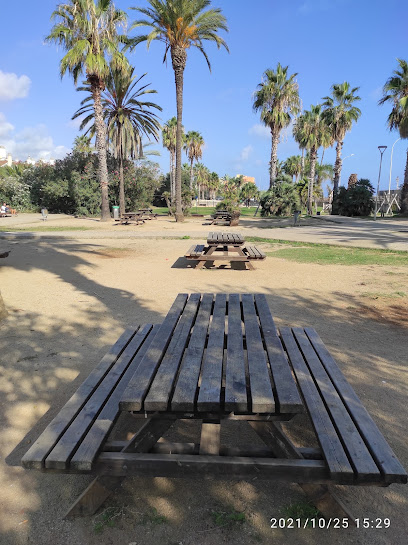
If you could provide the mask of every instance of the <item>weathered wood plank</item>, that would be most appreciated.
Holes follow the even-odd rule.
[[[128,367],[112,394],[92,425],[92,426],[82,441],[78,449],[70,461],[70,465],[79,469],[90,470],[97,455],[119,415],[119,402],[130,378],[131,378],[141,361],[155,336],[160,328],[159,323],[152,328],[149,325],[148,333],[142,345]]]
[[[322,365],[309,340],[302,328],[293,328],[293,332],[306,363],[324,401],[328,412],[335,426],[357,474],[359,480],[363,479],[372,481],[377,478],[380,479],[380,473],[365,444],[358,430],[350,416],[339,395],[335,389],[325,369]]]
[[[200,301],[200,294],[195,293],[190,296],[182,315],[173,333],[171,340],[157,372],[154,378],[144,402],[144,408],[148,411],[164,411],[168,408],[168,404],[182,358],[189,338],[190,332],[197,314]]]
[[[182,313],[188,298],[188,294],[179,294],[176,299],[164,320],[159,331],[129,383],[123,395],[120,405],[121,410],[141,411],[144,399],[155,373],[170,342],[172,334]]]
[[[151,324],[140,328],[101,382],[76,417],[48,455],[45,460],[45,468],[63,468],[67,467],[74,452],[85,435],[90,428],[123,375],[134,356],[141,347],[152,327]]]
[[[196,394],[198,390],[198,382],[201,366],[212,309],[214,294],[205,294],[203,295],[190,340],[186,349],[184,359],[181,364],[180,371],[171,402],[171,409],[174,411],[194,411],[195,405]]]
[[[214,411],[219,412],[220,408],[221,392],[221,387],[223,364],[224,339],[225,331],[226,299],[226,294],[216,294],[212,322],[209,329],[209,335],[207,349],[202,366],[201,377],[201,384],[198,396],[197,407],[197,411]]]
[[[226,378],[225,383],[225,411],[249,412],[247,394],[247,389],[245,367],[245,358],[243,340],[240,299],[239,294],[230,294],[228,301],[228,329],[227,344],[226,367],[225,374]]]
[[[92,516],[101,506],[106,500],[120,485],[125,477],[116,477],[108,475],[100,475],[90,483],[90,484],[71,506],[64,517],[66,519],[70,519],[76,517]]]
[[[252,400],[252,412],[269,413],[275,412],[276,407],[269,372],[268,365],[263,347],[258,320],[255,308],[253,295],[247,294],[242,294],[242,304],[245,329],[247,351],[250,392]]]
[[[277,406],[278,411],[283,413],[300,412],[304,412],[304,407],[296,384],[289,365],[287,357],[284,352],[268,303],[264,294],[255,294],[255,300],[257,312],[259,317],[261,330],[268,356],[271,371],[275,387]]]
[[[305,327],[305,331],[321,361],[337,390],[366,443],[367,446],[375,460],[383,472],[385,482],[396,482],[407,483],[407,474],[382,434],[342,372],[314,329]]]
[[[220,423],[203,421],[202,425],[200,442],[199,455],[219,455],[220,449],[220,434],[221,428]]]
[[[97,460],[96,471],[116,476],[129,476],[133,475],[175,477],[224,478],[262,478],[285,482],[328,482],[330,477],[325,461],[315,460],[295,460],[260,458],[248,458],[220,456],[207,456],[145,453],[137,454],[113,453],[102,453]]]
[[[105,355],[100,362],[81,385],[61,410],[49,424],[44,431],[22,458],[22,466],[26,468],[39,469],[43,467],[45,458],[74,419],[90,397],[94,390],[103,379],[109,370],[116,361],[139,328],[132,327],[127,329]]]
[[[330,470],[330,474],[336,482],[351,483],[354,481],[354,473],[337,432],[327,412],[326,408],[300,352],[290,328],[282,328],[280,331],[281,337],[293,368],[300,388],[302,392],[306,405],[309,414],[319,442]]]

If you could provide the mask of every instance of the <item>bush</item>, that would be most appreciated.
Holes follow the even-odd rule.
[[[31,204],[30,201],[30,188],[26,183],[15,176],[5,176],[4,178],[0,178],[0,199],[1,203],[5,202],[12,208],[17,208],[20,210],[30,209]]]
[[[296,210],[299,208],[299,201],[296,186],[291,182],[284,181],[280,182],[278,180],[273,187],[264,193],[260,200],[261,210],[261,216],[267,216],[271,215],[280,216],[289,216]]]
[[[345,187],[341,187],[336,199],[336,213],[345,216],[369,216],[374,208],[374,203],[373,199],[374,189],[369,180],[367,179],[360,179],[356,184],[347,189]]]

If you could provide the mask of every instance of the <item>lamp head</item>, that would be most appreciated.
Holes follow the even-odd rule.
[[[381,146],[378,146],[378,148],[381,154],[385,153],[384,152],[387,148],[387,146],[383,146],[385,145]]]

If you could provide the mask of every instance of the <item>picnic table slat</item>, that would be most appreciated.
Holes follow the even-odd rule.
[[[240,298],[238,294],[230,294],[228,301],[228,329],[227,344],[225,394],[225,410],[241,412],[249,412],[247,394],[247,390],[245,366],[245,357],[243,343]]]
[[[92,425],[92,426],[82,441],[78,449],[75,453],[70,462],[70,467],[85,470],[91,470],[97,455],[118,417],[120,413],[119,406],[119,402],[129,380],[133,375],[149,346],[160,328],[159,324],[153,326],[149,325],[140,326],[140,333],[147,334],[142,345],[128,367],[112,394]],[[138,347],[134,346],[132,349]]]
[[[394,453],[372,418],[363,405],[354,390],[345,377],[319,336],[313,328],[306,327],[305,331],[329,376],[363,437],[369,450],[384,474],[385,482],[396,482],[407,483],[407,473],[396,457]]]
[[[307,406],[308,412],[326,461],[328,465],[331,475],[337,482],[352,483],[354,479],[354,473],[337,432],[329,416],[311,375],[290,329],[285,327],[280,330],[281,337],[288,355]]]
[[[22,466],[28,469],[41,469],[44,465],[44,461],[47,455],[75,418],[94,390],[107,374],[109,370],[119,357],[129,342],[138,331],[139,327],[131,327],[126,329],[116,342],[104,356],[100,362],[76,391],[51,422],[22,458]]]
[[[255,294],[255,300],[257,311],[260,321],[261,330],[269,360],[270,367],[275,387],[278,408],[281,413],[303,412],[304,408],[298,389],[288,363],[287,357],[284,352],[268,303],[264,294]]]
[[[167,409],[169,400],[175,381],[176,375],[184,353],[193,323],[197,313],[200,302],[200,294],[195,293],[190,296],[183,312],[182,316],[173,333],[172,338],[164,356],[160,366],[154,378],[144,402],[144,408],[148,411],[163,411]]]
[[[253,295],[249,294],[242,294],[242,304],[245,329],[249,378],[253,412],[268,413],[275,412],[276,406],[269,373],[268,364],[262,342],[254,301]]]
[[[293,333],[309,369],[320,392],[320,396],[324,401],[331,418],[340,436],[344,438],[344,446],[347,452],[360,481],[362,480],[373,481],[380,478],[380,473],[365,444],[358,430],[346,409],[337,391],[332,387],[332,384],[326,371],[322,365],[309,340],[302,328],[293,328]]]
[[[193,412],[195,408],[195,400],[198,387],[198,382],[210,320],[214,298],[212,294],[203,294],[201,302],[189,343],[185,351],[185,355],[180,367],[180,371],[171,402],[171,409],[174,411],[180,411]]]
[[[216,294],[212,321],[209,330],[209,335],[207,348],[202,367],[201,376],[201,383],[197,403],[197,407],[198,411],[219,411],[220,407],[224,344],[226,307],[226,294]]]
[[[186,304],[188,296],[187,294],[179,294],[162,323],[160,330],[153,341],[135,373],[130,380],[121,400],[120,405],[121,410],[128,410],[141,411],[144,399],[146,395],[155,373],[170,342],[174,330]]]
[[[150,325],[138,330],[117,360],[103,379],[97,388],[76,417],[48,455],[45,460],[45,468],[63,469],[69,466],[69,462],[75,450],[97,417],[111,393],[117,385],[135,354],[142,345],[148,334],[152,326]]]

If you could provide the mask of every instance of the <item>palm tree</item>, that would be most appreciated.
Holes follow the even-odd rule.
[[[393,71],[393,75],[388,79],[383,88],[383,95],[378,104],[391,103],[392,109],[388,117],[388,126],[390,130],[398,129],[401,139],[408,139],[408,65],[407,61],[401,59],[397,59],[399,65],[399,69]],[[401,212],[408,212],[408,147],[407,149],[407,156],[404,176],[404,180],[401,193]]]
[[[70,0],[64,4],[60,4],[52,14],[51,18],[57,20],[46,40],[57,43],[67,52],[60,62],[60,70],[61,78],[67,72],[71,74],[76,85],[80,75],[86,74],[87,83],[91,89],[95,119],[96,143],[98,158],[98,176],[102,194],[101,213],[101,221],[108,221],[110,217],[108,193],[107,146],[106,128],[104,122],[101,94],[105,87],[105,82],[109,75],[109,60],[112,67],[118,70],[128,70],[128,60],[118,48],[120,43],[126,43],[126,37],[118,34],[119,27],[125,24],[127,17],[124,12],[115,8],[112,0]]]
[[[162,131],[162,137],[163,147],[169,150],[170,154],[170,197],[173,201],[175,194],[175,164],[176,146],[177,124],[177,117],[173,117],[164,124]],[[184,132],[182,127],[182,133]]]
[[[152,102],[143,100],[143,95],[158,92],[148,88],[148,84],[137,87],[146,74],[136,79],[136,75],[133,75],[134,69],[133,67],[128,71],[117,71],[112,68],[106,82],[106,88],[101,97],[104,118],[107,128],[108,139],[110,143],[115,157],[119,159],[119,200],[120,214],[125,214],[125,200],[123,162],[125,158],[136,158],[143,155],[142,134],[148,138],[153,137],[157,142],[159,131],[161,127],[156,114],[151,109],[163,110],[160,106]],[[80,127],[82,131],[90,122],[95,121],[87,130],[92,136],[96,131],[94,110],[91,105],[92,94],[81,101],[81,108],[75,112],[72,119],[85,115]],[[91,91],[89,86],[78,87],[78,91]]]
[[[250,200],[259,197],[259,191],[254,183],[250,182],[248,182],[241,186],[240,191],[240,198],[244,201],[245,201],[247,207],[249,207]]]
[[[324,118],[322,114],[322,105],[311,105],[310,109],[303,112],[296,122],[301,124],[303,133],[302,145],[310,151],[310,172],[308,188],[308,199],[307,203],[308,213],[312,215],[312,203],[313,199],[317,157],[317,152],[319,147],[326,144],[328,137]]]
[[[340,180],[342,166],[341,153],[345,136],[347,132],[351,130],[353,122],[357,121],[361,115],[361,110],[353,104],[362,99],[356,93],[360,87],[351,88],[349,83],[345,81],[341,84],[334,84],[332,87],[332,94],[323,98],[324,118],[331,131],[332,142],[336,142],[336,158],[334,168],[333,195],[333,203],[334,205],[338,191]]]
[[[219,8],[203,10],[210,5],[210,0],[147,0],[152,8],[132,8],[143,14],[147,19],[135,21],[131,28],[147,26],[152,28],[151,33],[133,38],[131,48],[146,40],[148,48],[153,40],[164,41],[165,47],[164,62],[169,51],[175,76],[177,111],[176,162],[176,221],[184,221],[181,200],[181,164],[183,93],[184,71],[187,59],[187,50],[192,46],[197,47],[205,57],[210,71],[211,66],[203,45],[204,40],[215,42],[219,50],[222,45],[228,50],[227,43],[216,33],[220,30],[228,31],[225,18]]]
[[[202,136],[199,132],[195,131],[189,131],[184,138],[184,143],[183,148],[185,151],[190,162],[190,190],[192,190],[193,184],[193,161],[196,160],[197,161],[202,158],[202,148],[204,145],[204,141]]]
[[[93,149],[91,145],[91,138],[85,135],[79,135],[75,138],[74,143],[74,148],[72,152],[86,155],[90,155],[92,153]]]
[[[291,156],[286,159],[283,165],[283,169],[285,173],[295,178],[295,183],[297,183],[300,175],[302,171],[302,160],[301,156],[297,155],[295,156]]]
[[[303,143],[304,141],[303,118],[304,117],[300,116],[296,119],[295,125],[294,123],[292,132],[294,140],[298,143],[299,148],[301,151],[301,159],[300,174],[300,178],[303,179],[305,174],[305,148]]]
[[[220,185],[219,175],[215,172],[211,172],[208,177],[207,182],[207,187],[209,192],[209,196],[213,201],[215,198],[216,194],[219,189]]]
[[[194,171],[196,182],[198,194],[198,200],[200,200],[203,191],[207,186],[208,180],[210,176],[209,169],[202,163],[197,162],[194,167]],[[201,196],[200,195],[201,192]]]
[[[263,80],[258,86],[254,96],[253,110],[261,112],[261,120],[271,131],[272,142],[270,166],[270,189],[274,184],[277,172],[277,149],[281,131],[289,125],[293,116],[299,112],[300,108],[300,101],[297,82],[295,81],[296,73],[288,77],[288,66],[283,67],[278,63],[276,71],[269,69],[264,72],[263,76]]]

